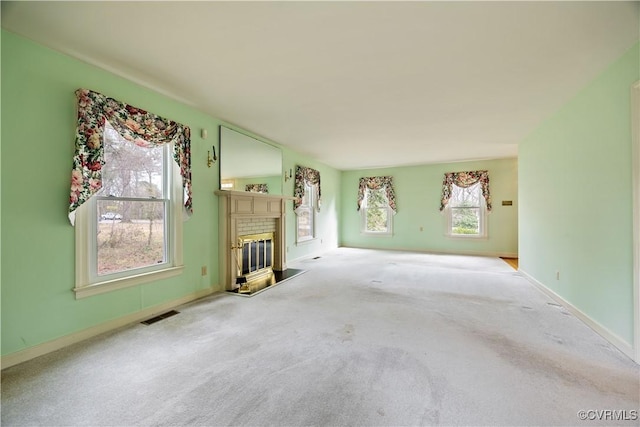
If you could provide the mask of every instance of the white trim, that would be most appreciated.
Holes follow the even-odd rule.
[[[366,187],[365,193],[365,197],[362,204],[360,208],[360,234],[363,236],[386,237],[393,237],[393,217],[395,216],[396,212],[393,211],[389,205],[387,199],[387,204],[385,207],[377,208],[372,209],[386,209],[387,213],[387,221],[386,223],[387,227],[387,231],[371,231],[367,230],[367,216],[366,218],[368,208],[367,203],[368,192],[372,190]],[[386,192],[383,192],[385,198],[386,200]]]
[[[634,315],[634,360],[640,364],[640,81],[636,81],[632,86],[632,90],[631,99],[632,103],[631,114],[632,136],[632,187],[633,195],[632,199],[633,203],[633,281],[634,285],[633,289]]]
[[[341,247],[363,249],[394,251],[413,252],[430,254],[441,255],[450,255],[475,256],[497,258],[518,258],[518,254],[511,252],[490,252],[468,251],[441,251],[437,250],[403,247],[384,248],[376,247],[345,244],[338,246]]]
[[[296,219],[296,240],[295,244],[298,245],[312,242],[317,239],[316,232],[316,219],[317,205],[316,190],[317,184],[312,185],[304,181],[304,186],[305,196],[308,192],[308,204],[299,206],[294,212]],[[305,238],[299,238],[300,226],[300,222],[299,224],[301,210],[307,210],[308,208],[311,225],[311,235]]]
[[[456,234],[452,232],[453,224],[453,219],[452,217],[453,209],[451,205],[451,199],[443,211],[446,220],[445,227],[445,237],[453,239],[488,239],[488,226],[487,215],[490,213],[487,209],[486,202],[483,195],[482,195],[480,183],[473,184],[478,186],[480,206],[477,207],[479,214],[479,234]],[[451,187],[461,188],[454,184]]]
[[[632,346],[614,333],[596,321],[567,301],[562,297],[524,271],[519,268],[518,272],[539,290],[546,295],[569,311],[573,315],[584,323],[602,337],[609,342],[627,356],[633,360],[634,358],[634,350]]]
[[[321,240],[317,237],[313,237],[305,240],[295,242],[295,246],[304,246],[312,244],[319,240]]]
[[[76,299],[79,299],[121,289],[172,277],[182,274],[183,270],[183,266],[178,266],[160,270],[143,273],[111,280],[74,288]]]
[[[322,256],[327,253],[338,248],[338,246],[334,247],[315,251],[309,254],[306,254],[296,258],[292,259],[288,259],[288,267],[296,269],[303,267],[301,266],[296,266],[292,264],[303,262],[319,256]]]
[[[0,366],[4,369],[46,354],[85,340],[115,329],[140,321],[181,305],[194,301],[214,293],[213,287],[194,292],[177,299],[138,311],[71,334],[6,355],[1,357]]]
[[[182,203],[184,191],[181,184],[180,167],[171,159],[169,146],[165,146],[165,168],[169,169],[164,171],[165,180],[169,181],[165,185],[171,193],[169,205],[169,217],[172,224],[168,227],[167,246],[168,263],[158,266],[153,266],[135,270],[122,272],[118,275],[112,275],[106,280],[98,282],[92,275],[91,270],[95,271],[95,266],[89,263],[95,263],[95,255],[89,241],[96,234],[95,225],[90,218],[91,208],[96,202],[94,197],[76,209],[75,238],[75,286],[73,290],[77,299],[105,293],[179,275],[183,270],[183,207]]]

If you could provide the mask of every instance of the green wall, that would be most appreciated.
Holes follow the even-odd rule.
[[[501,256],[517,256],[517,208],[518,204],[517,163],[516,158],[484,161],[453,163],[379,169],[346,171],[342,173],[341,242],[343,246],[459,253]],[[489,171],[490,187],[493,203],[493,210],[488,216],[488,239],[470,239],[450,238],[445,235],[445,218],[439,209],[444,172],[452,172],[485,169]],[[397,202],[397,213],[394,217],[393,237],[363,235],[360,231],[360,214],[357,210],[358,181],[361,177],[393,175]],[[501,200],[511,200],[514,206],[501,206]]]
[[[1,244],[2,354],[6,355],[206,289],[221,290],[218,280],[218,201],[213,192],[219,188],[218,164],[211,168],[206,167],[207,150],[214,144],[219,148],[217,128],[222,122],[192,108],[105,71],[43,47],[3,30],[1,39],[2,57],[2,145],[1,168],[2,239]],[[73,291],[75,277],[75,231],[67,219],[68,199],[74,142],[76,112],[74,91],[82,86],[191,126],[192,132],[192,169],[194,214],[184,225],[184,273],[178,277],[77,300]],[[328,236],[317,249],[337,246],[337,228],[339,172],[322,165],[325,200],[318,233]],[[289,233],[287,240],[293,256],[304,256],[306,249],[295,249],[295,234]],[[285,163],[295,161],[321,167],[285,150]],[[201,128],[209,129],[209,140],[203,141],[200,137]],[[293,194],[291,181],[285,185],[289,195]],[[209,274],[201,276],[201,266],[206,266]]]
[[[629,344],[633,342],[632,184],[630,104],[630,86],[640,78],[638,48],[637,44],[521,143],[519,149],[520,216],[519,237],[520,269],[551,290]]]

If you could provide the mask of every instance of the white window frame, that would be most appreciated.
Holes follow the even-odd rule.
[[[183,270],[183,256],[182,201],[183,189],[181,183],[180,167],[172,160],[173,144],[168,144],[163,147],[165,151],[164,171],[169,200],[165,215],[166,230],[165,235],[167,261],[161,264],[129,270],[103,276],[96,276],[96,240],[98,216],[97,211],[97,203],[98,197],[93,197],[76,210],[75,236],[76,244],[76,284],[74,290],[77,299],[87,297],[179,275]]]
[[[385,189],[375,190],[378,191],[382,191],[387,202],[385,209],[387,210],[387,231],[375,231],[367,230],[367,220],[368,198],[369,193],[371,190],[367,187],[365,190],[364,198],[360,209],[361,217],[360,222],[361,234],[369,236],[389,237],[393,236],[393,219],[394,213],[389,204],[388,201]]]
[[[316,185],[310,184],[305,181],[304,183],[305,187],[305,194],[309,203],[305,205],[301,205],[296,209],[299,213],[296,216],[296,244],[305,243],[312,241],[316,239],[316,208],[317,204],[316,195]],[[309,210],[309,216],[311,223],[311,236],[303,237],[301,238],[299,234],[300,228],[299,219],[300,217],[299,212],[304,210]]]
[[[445,224],[445,236],[456,239],[486,239],[488,236],[487,215],[488,213],[485,200],[482,191],[481,185],[478,186],[480,206],[478,207],[479,213],[479,234],[459,234],[453,233],[453,210],[456,209],[451,206],[451,200],[454,198],[453,193],[459,186],[452,184],[452,195],[444,210],[446,219]]]

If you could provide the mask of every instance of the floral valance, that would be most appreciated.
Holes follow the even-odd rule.
[[[250,192],[260,193],[264,193],[267,194],[268,192],[268,184],[264,183],[265,184],[247,184],[245,187],[245,191]]]
[[[310,185],[313,186],[316,192],[316,210],[320,213],[321,197],[321,193],[320,172],[314,169],[300,166],[296,166],[294,189],[294,211],[296,211],[300,206],[305,195],[305,182]]]
[[[450,199],[452,194],[452,185],[454,184],[459,187],[467,188],[479,182],[481,183],[481,188],[482,194],[486,202],[487,210],[491,211],[492,207],[489,186],[489,178],[488,171],[484,170],[478,171],[454,172],[444,173],[440,211],[444,210]]]
[[[357,211],[361,209],[365,196],[367,188],[373,190],[384,189],[389,205],[395,215],[397,211],[395,193],[393,183],[393,177],[389,176],[377,176],[375,177],[364,177],[360,178],[357,205]]]
[[[75,92],[78,104],[78,114],[76,134],[76,143],[71,182],[69,217],[72,226],[75,220],[75,210],[102,188],[102,167],[104,163],[103,137],[106,120],[124,139],[143,147],[150,147],[174,142],[173,157],[180,169],[184,191],[184,206],[187,216],[191,216],[192,210],[190,136],[190,128],[179,123],[169,120],[87,89],[79,89]]]

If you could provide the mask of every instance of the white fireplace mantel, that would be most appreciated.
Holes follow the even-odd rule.
[[[293,197],[278,195],[233,191],[219,190],[214,192],[219,198],[219,254],[220,280],[226,290],[232,290],[236,288],[237,267],[234,252],[237,245],[239,235],[238,228],[238,223],[244,219],[264,219],[271,218],[275,219],[274,248],[274,256],[273,269],[277,271],[283,271],[287,269],[286,262],[286,209],[285,202],[293,200]]]

